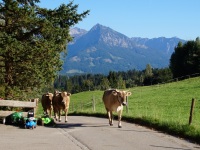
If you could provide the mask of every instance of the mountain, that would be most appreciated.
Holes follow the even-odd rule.
[[[73,38],[73,42],[71,43],[69,44],[71,44],[75,43],[78,38],[87,33],[87,31],[86,30],[75,27],[75,28],[70,29],[70,34]]]
[[[180,41],[184,42],[185,41],[176,37],[171,38],[167,38],[163,37],[150,39],[146,38],[142,38],[136,37],[130,38],[108,27],[98,24],[97,24],[88,31],[82,29],[76,28],[71,29],[70,34],[74,37],[74,41],[68,45],[68,55],[62,60],[64,61],[63,68],[60,73],[63,74],[86,73],[92,73],[96,74],[98,73],[107,74],[111,71],[126,71],[132,69],[141,70],[145,69],[146,65],[149,64],[154,68],[161,68],[169,66],[169,60],[174,50],[174,48],[178,43]]]

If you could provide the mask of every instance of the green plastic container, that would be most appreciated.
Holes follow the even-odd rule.
[[[21,112],[16,112],[12,114],[11,115],[11,123],[14,124],[18,124],[22,122],[23,120],[23,113]]]

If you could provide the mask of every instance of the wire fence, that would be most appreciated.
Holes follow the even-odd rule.
[[[132,95],[129,99],[129,105],[126,107],[124,109],[123,115],[138,118],[148,117],[160,120],[164,122],[174,122],[184,124],[191,124],[195,125],[200,126],[200,101],[199,97],[200,91],[200,87],[195,87],[199,89],[195,94],[195,97],[193,97],[192,88],[194,88],[184,83],[179,85],[179,91],[173,92],[175,87],[170,84],[162,83],[163,84],[149,86],[140,88],[135,88],[131,89]],[[89,99],[81,100],[78,104],[74,102],[71,102],[70,111],[72,112],[77,111],[106,113],[106,111],[101,96],[91,95]],[[173,79],[173,82],[191,78],[192,77],[196,77],[200,76],[200,73],[189,75],[179,78]],[[195,98],[195,103],[193,107],[191,107],[192,99]],[[196,83],[200,85],[200,81],[196,81],[199,83]],[[171,84],[172,81],[166,82]],[[160,92],[160,89],[165,91]],[[149,94],[153,92],[155,94]],[[189,120],[192,116],[192,118],[189,122]],[[191,109],[193,109],[192,111],[191,113]]]
[[[197,77],[199,77],[200,75],[200,73],[195,73],[193,74],[187,75],[175,78],[172,79],[165,82],[158,83],[158,86],[160,84],[164,84],[168,83],[175,82],[183,80],[192,78]]]
[[[82,111],[86,110],[85,111],[87,110],[95,112],[100,110],[99,109],[97,110],[96,111],[96,106],[103,105],[102,99],[100,97],[96,97],[93,95],[90,100],[79,100],[80,102],[78,104],[72,101],[70,105],[70,111]]]
[[[162,122],[172,122],[180,124],[192,124],[200,127],[200,100],[198,99],[190,99],[192,100],[188,100],[188,103],[183,105],[173,105],[173,103],[164,104],[162,103],[156,104],[152,102],[153,103],[143,103],[135,102],[130,104],[126,107],[124,107],[124,110],[123,115],[136,118],[144,118],[144,117],[148,118],[152,118],[158,120]],[[84,103],[83,102],[76,105],[72,102],[70,107],[70,111],[73,112],[91,112],[95,113],[95,112],[107,114],[103,103],[101,99],[93,97],[95,99],[91,99],[90,102]]]

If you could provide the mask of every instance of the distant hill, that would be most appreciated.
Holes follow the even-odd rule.
[[[86,73],[91,73],[96,74],[98,73],[107,74],[111,71],[126,71],[132,69],[141,70],[145,69],[146,65],[149,64],[154,68],[161,68],[169,66],[169,60],[174,50],[174,48],[178,43],[180,41],[184,42],[185,41],[176,37],[171,38],[167,38],[163,37],[150,39],[137,37],[130,38],[108,27],[98,24],[97,24],[88,31],[82,29],[76,28],[71,29],[70,34],[74,37],[74,41],[68,45],[68,53],[67,57],[63,59],[64,62],[62,71],[59,73],[63,74]]]

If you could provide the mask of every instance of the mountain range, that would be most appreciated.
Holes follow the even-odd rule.
[[[67,56],[62,58],[64,63],[63,68],[60,72],[60,74],[66,74],[89,73],[96,74],[100,73],[103,74],[107,74],[111,71],[125,71],[134,69],[137,70],[141,70],[145,69],[147,64],[149,64],[154,68],[163,68],[169,66],[169,62],[171,55],[174,51],[174,49],[177,45],[179,41],[184,42],[186,41],[177,37],[167,38],[163,37],[148,39],[150,38],[146,38],[134,37],[130,38],[125,35],[114,30],[108,27],[98,24],[97,24],[88,31],[78,28],[74,28],[70,29],[70,34],[74,38],[73,42],[69,43],[67,49]]]

